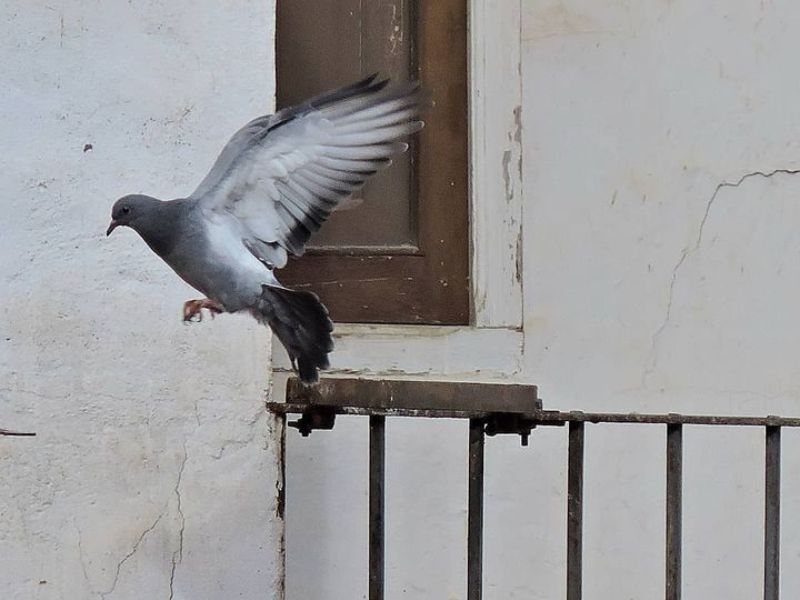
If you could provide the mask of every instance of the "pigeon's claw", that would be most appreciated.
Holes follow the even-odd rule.
[[[183,322],[198,322],[202,320],[202,311],[201,300],[189,300],[184,303],[183,308]]]
[[[197,300],[185,302],[183,308],[183,320],[185,323],[202,321],[202,315],[201,308],[197,304]]]
[[[203,318],[202,309],[208,310],[212,318],[217,314],[224,313],[224,309],[218,302],[206,298],[202,299],[189,300],[184,303],[183,310],[183,322],[200,322]]]

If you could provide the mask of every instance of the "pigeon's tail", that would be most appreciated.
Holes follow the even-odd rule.
[[[319,377],[318,371],[329,367],[328,355],[333,349],[332,329],[333,325],[327,310],[316,295],[307,291],[298,291],[263,285],[262,293],[256,306],[252,311],[255,317],[263,323],[268,324],[283,344],[301,380],[307,384],[317,383]]]

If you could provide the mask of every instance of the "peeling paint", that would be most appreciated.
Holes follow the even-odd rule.
[[[512,124],[512,128],[507,132],[508,148],[503,151],[502,158],[502,173],[504,185],[506,201],[510,203],[514,198],[516,191],[516,183],[522,179],[521,135],[521,105],[516,105],[512,112],[513,117]],[[516,157],[514,164],[514,170],[512,173],[512,160]]]
[[[396,56],[399,52],[404,41],[405,29],[403,25],[403,15],[402,10],[398,12],[398,8],[396,4],[390,4],[389,7],[391,11],[390,24],[390,32],[388,40],[389,44],[389,51],[392,56]]]
[[[512,138],[517,144],[521,144],[522,123],[521,119],[522,109],[521,105],[517,105],[513,110],[514,128],[514,132]]]
[[[503,152],[502,163],[502,170],[505,192],[505,197],[507,202],[513,200],[514,193],[512,180],[512,176],[510,170],[510,165],[512,157],[512,153],[510,149]]]

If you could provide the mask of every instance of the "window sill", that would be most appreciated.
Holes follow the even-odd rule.
[[[513,377],[521,371],[523,340],[523,331],[511,328],[486,328],[450,326],[378,325],[338,324],[334,333],[335,348],[331,356],[331,369],[324,374],[373,377],[429,377],[461,379],[505,379]],[[288,356],[278,341],[273,339],[273,370],[277,372],[290,372]]]

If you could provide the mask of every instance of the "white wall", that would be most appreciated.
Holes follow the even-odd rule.
[[[787,1],[736,3],[723,1],[522,0],[524,354],[518,379],[539,384],[546,407],[559,409],[797,415],[799,411],[797,308],[800,303],[800,176],[782,171],[800,169],[800,87],[797,83],[799,6]],[[461,424],[415,424],[393,420],[388,427],[388,598],[464,599],[466,428]],[[657,426],[589,426],[587,432],[585,555],[586,599],[653,598],[662,596],[664,577],[664,431]],[[713,431],[688,427],[685,433],[684,598],[751,600],[762,593],[763,433],[755,430]],[[334,432],[289,437],[288,571],[290,598],[362,597],[366,590],[366,424],[343,420]],[[564,595],[566,430],[547,428],[534,431],[529,449],[510,438],[487,441],[486,599],[558,599]],[[800,506],[800,436],[784,432],[783,596],[800,596],[800,527],[791,516]],[[502,203],[504,198],[478,198],[478,202]]]
[[[193,296],[129,231],[104,239],[109,206],[118,195],[139,190],[170,198],[190,191],[233,128],[272,104],[271,3],[20,2],[3,4],[2,173],[0,427],[36,430],[34,439],[0,438],[0,594],[5,598],[138,598],[162,595],[176,598],[269,597],[279,573],[279,522],[275,517],[276,449],[262,408],[269,359],[264,332],[243,319],[227,318],[186,328],[177,320],[181,301]],[[796,176],[781,171],[800,168],[800,87],[796,83],[798,7],[777,0],[736,5],[724,1],[522,0],[525,345],[518,379],[538,383],[547,408],[798,414],[796,309],[800,292]],[[463,424],[392,421],[388,427],[389,598],[463,599],[466,431]],[[663,586],[663,431],[655,427],[592,426],[587,433],[585,598],[657,598]],[[333,432],[289,436],[288,535],[289,598],[362,598],[366,591],[366,425],[342,419]],[[688,430],[685,435],[684,598],[750,600],[760,591],[763,441],[758,431]],[[488,440],[485,598],[556,599],[564,595],[565,430],[540,429],[525,450],[512,438]],[[800,590],[798,504],[798,435],[784,433],[783,594],[793,598]]]
[[[228,137],[244,121],[271,108],[273,95],[273,2],[149,2],[54,0],[46,2],[24,0],[0,3],[3,145],[0,157],[0,427],[37,431],[37,438],[0,438],[0,597],[12,599],[273,598],[278,570],[280,521],[275,517],[276,449],[262,403],[269,383],[268,335],[251,321],[232,317],[185,327],[179,318],[182,301],[197,295],[174,276],[130,230],[105,239],[111,203],[124,193],[143,192],[168,198],[190,193]]]
[[[800,178],[779,172],[800,167],[800,87],[795,76],[800,7],[788,2],[641,2],[523,1],[523,24],[526,375],[539,384],[547,405],[564,409],[798,415],[797,306],[800,295],[800,240],[798,234]],[[763,433],[755,430],[719,431],[689,428],[685,435],[684,598],[756,598],[762,593]],[[663,587],[663,429],[597,427],[587,433],[586,591],[593,598],[658,597]],[[533,483],[518,491],[539,504],[541,513],[526,533],[535,539],[534,582],[525,584],[545,598],[555,598],[562,588],[563,540],[550,541],[542,531],[563,524],[563,493]],[[800,532],[790,516],[798,504],[798,435],[788,430],[784,446],[783,595],[797,597]],[[563,461],[544,469],[544,479],[562,483]],[[538,447],[555,459],[556,441]],[[497,499],[509,499],[513,493],[501,491]]]

